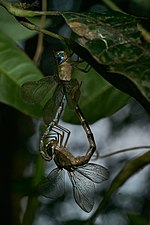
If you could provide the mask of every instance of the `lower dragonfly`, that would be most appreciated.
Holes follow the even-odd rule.
[[[70,134],[69,130],[57,124],[61,115],[63,108],[64,103],[63,101],[59,108],[55,118],[49,125],[46,130],[41,139],[40,148],[40,152],[42,156],[45,160],[50,160],[54,157],[55,164],[57,165],[57,168],[53,169],[44,180],[40,183],[39,188],[40,194],[48,198],[53,199],[60,197],[64,194],[65,186],[65,173],[64,169],[67,171],[73,187],[74,198],[79,207],[86,212],[90,212],[92,210],[94,203],[94,191],[95,187],[94,183],[101,183],[109,178],[109,171],[104,167],[100,165],[93,163],[88,163],[94,153],[96,149],[96,146],[93,134],[80,109],[78,105],[76,106],[75,110],[86,133],[89,143],[89,147],[86,154],[84,156],[80,156],[74,157],[69,151],[66,147],[69,139]]]

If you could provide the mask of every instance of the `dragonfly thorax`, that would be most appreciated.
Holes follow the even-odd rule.
[[[67,148],[61,147],[63,148],[58,148],[56,147],[54,151],[54,160],[56,164],[59,168],[63,168],[69,171],[70,171],[73,165],[73,161],[75,160],[75,157],[69,152]]]

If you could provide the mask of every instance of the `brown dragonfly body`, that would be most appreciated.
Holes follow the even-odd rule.
[[[89,147],[85,155],[81,156],[74,157],[67,147],[68,139],[69,141],[70,131],[63,127],[57,124],[59,120],[58,116],[49,126],[46,131],[41,138],[40,151],[41,154],[44,159],[50,161],[54,156],[54,160],[58,168],[53,169],[40,185],[39,188],[39,192],[44,196],[53,199],[60,197],[64,194],[64,184],[65,180],[64,169],[68,172],[69,177],[73,186],[73,190],[74,198],[76,202],[84,211],[89,212],[92,210],[94,203],[94,183],[99,183],[104,181],[108,179],[109,175],[108,170],[104,167],[100,165],[92,163],[88,163],[92,156],[95,151],[96,147],[93,135],[90,128],[85,119],[78,105],[77,105],[75,109],[78,116],[80,120],[81,124],[85,131],[89,142]],[[58,115],[59,117],[62,107],[61,105]]]

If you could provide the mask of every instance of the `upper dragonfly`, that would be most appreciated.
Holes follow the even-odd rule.
[[[54,75],[48,76],[37,81],[30,81],[23,84],[22,87],[21,91],[23,99],[27,102],[32,104],[33,103],[37,103],[42,101],[48,95],[48,99],[43,109],[43,118],[45,123],[48,124],[54,119],[58,109],[64,97],[66,98],[68,105],[71,109],[74,109],[78,102],[80,95],[80,86],[77,80],[72,78],[73,63],[70,56],[67,52],[63,51],[59,51],[55,53],[55,58],[57,69],[56,73]]]

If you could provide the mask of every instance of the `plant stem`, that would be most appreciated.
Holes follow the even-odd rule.
[[[110,0],[102,0],[105,4],[106,5],[111,9],[115,11],[121,12],[124,13],[115,3]]]
[[[28,200],[26,210],[24,214],[22,225],[26,225],[33,224],[33,223],[35,216],[36,211],[39,203],[37,194],[35,193],[36,194],[31,194],[28,198]],[[33,176],[32,185],[33,190],[35,190],[37,189],[37,185],[41,179],[43,174],[43,168],[44,162],[38,154],[36,159],[35,166],[35,170],[34,170],[35,172]]]
[[[61,13],[56,11],[36,11],[26,10],[15,7],[16,6],[10,3],[6,0],[0,0],[0,5],[1,5],[6,8],[8,12],[14,16],[19,17],[32,17],[36,16],[51,15],[61,15]]]
[[[27,28],[31,30],[33,30],[43,33],[52,37],[60,40],[66,42],[66,39],[64,37],[52,32],[39,27],[38,26],[27,22],[21,21],[20,22],[21,24]]]
[[[138,150],[146,149],[150,149],[150,146],[137,146],[135,147],[127,148],[119,150],[116,151],[105,155],[99,156],[100,158],[104,158],[116,155],[117,154],[118,154],[129,151]]]
[[[40,32],[38,35],[38,37],[36,49],[33,59],[33,62],[37,65],[39,65],[43,50],[43,40],[44,34]],[[41,15],[40,23],[40,27],[44,27],[44,26],[46,22],[46,17],[44,14],[42,17]],[[47,1],[43,0],[42,1],[42,11],[46,11],[47,7]]]

